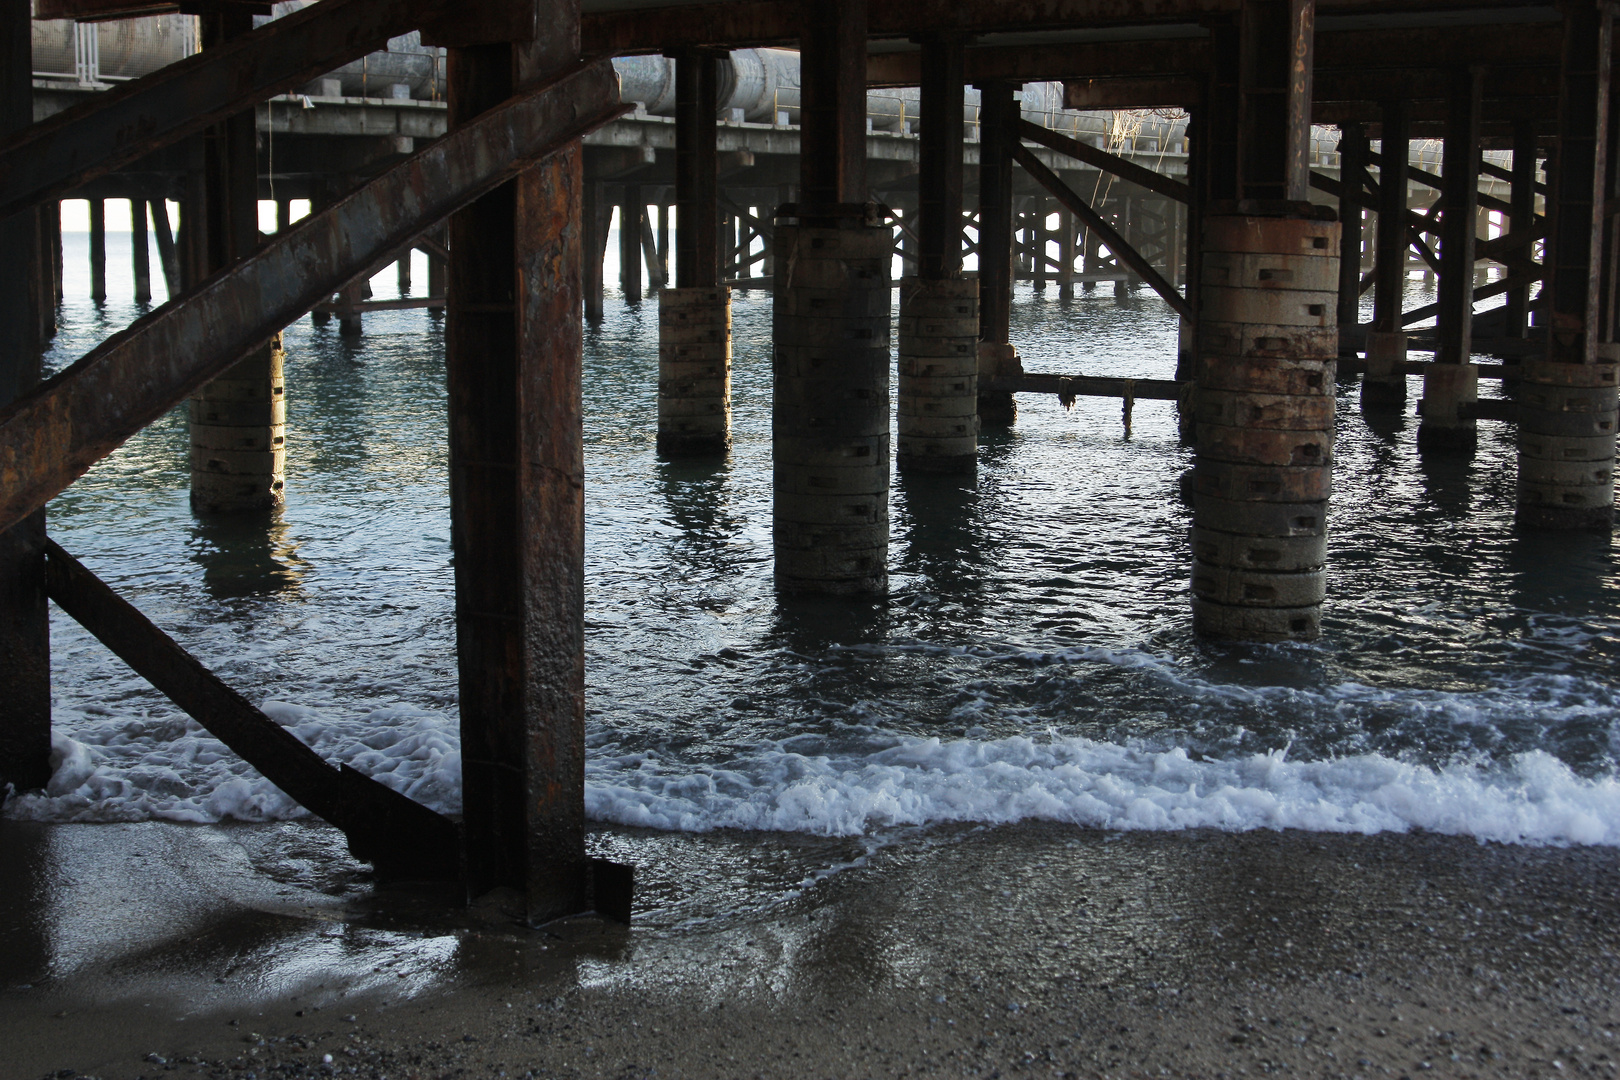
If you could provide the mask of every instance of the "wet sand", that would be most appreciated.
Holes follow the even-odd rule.
[[[1620,850],[1523,849],[1434,836],[1348,837],[1298,833],[1105,833],[1044,824],[908,833],[889,845],[760,834],[675,835],[612,830],[593,835],[594,850],[638,863],[641,914],[629,930],[586,917],[532,932],[509,925],[494,904],[452,912],[429,890],[372,887],[333,831],[318,826],[35,825],[0,821],[0,1078],[46,1077],[513,1077],[1250,1076],[1613,1076],[1620,1068],[1615,1032],[1620,938]]]

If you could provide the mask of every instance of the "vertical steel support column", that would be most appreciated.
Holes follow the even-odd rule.
[[[581,380],[582,146],[576,141],[452,217],[446,333],[452,532],[456,579],[467,882],[473,897],[503,886],[523,893],[527,921],[536,923],[587,909],[591,877],[584,843],[583,453]],[[578,62],[578,0],[546,0],[533,44],[453,47],[449,49],[449,126],[459,127],[524,87]]]
[[[0,687],[4,687],[5,705],[0,710],[0,804],[5,800],[8,784],[21,791],[43,787],[50,777],[51,720],[48,606],[44,586],[46,522],[43,509],[0,535]],[[0,325],[9,329],[0,339],[0,407],[22,395],[40,381],[42,342],[35,340],[36,306],[44,285],[36,257],[38,216],[23,212],[0,222],[0,252],[13,271],[0,277]],[[0,0],[0,137],[25,128],[33,122],[30,0]]]
[[[918,236],[918,275],[903,279],[900,289],[898,439],[896,462],[901,471],[968,473],[975,471],[977,447],[978,281],[962,278],[961,220],[964,201],[963,146],[964,121],[963,42],[961,35],[939,35],[922,40],[921,125],[919,145],[919,202],[915,223]]]
[[[92,302],[99,304],[107,300],[106,273],[105,211],[105,199],[92,198],[88,200],[89,214],[89,249],[90,295]]]
[[[55,202],[49,202],[35,208],[34,243],[35,260],[30,270],[34,284],[30,294],[34,310],[34,340],[41,351],[48,347],[56,332],[56,315],[59,298],[55,285],[55,242],[51,227],[51,215],[59,212]]]
[[[676,287],[659,292],[659,383],[657,452],[663,457],[718,456],[730,450],[730,369],[732,356],[730,290],[720,284],[717,124],[718,70],[716,57],[707,51],[689,51],[676,56],[677,101],[676,106]]]
[[[160,198],[149,201],[148,206],[152,216],[152,222],[159,255],[159,265],[164,277],[167,293],[172,298],[182,290],[184,278],[180,266],[179,254],[170,221],[166,199]],[[59,204],[51,204],[57,211],[56,221],[55,242],[58,253],[58,265],[60,261],[60,221]],[[58,282],[57,295],[60,296],[60,282]]]
[[[645,210],[640,185],[627,183],[622,186],[619,210],[619,251],[621,291],[627,303],[639,303],[642,298],[641,247],[641,234]]]
[[[1074,267],[1076,255],[1076,223],[1071,213],[1066,210],[1059,210],[1060,230],[1059,242],[1060,248],[1059,260],[1062,265],[1058,279],[1060,299],[1072,299],[1073,294]]]
[[[1480,110],[1484,75],[1483,67],[1458,68],[1452,75],[1445,132],[1442,186],[1441,242],[1437,326],[1438,347],[1434,363],[1425,369],[1418,435],[1419,450],[1471,454],[1477,445],[1477,429],[1472,407],[1477,400],[1478,368],[1472,361],[1473,288],[1478,200]]]
[[[1553,208],[1547,247],[1544,292],[1550,304],[1547,357],[1521,364],[1517,520],[1535,528],[1610,530],[1613,524],[1613,484],[1617,407],[1617,363],[1620,353],[1600,324],[1601,249],[1608,200],[1613,8],[1588,2],[1566,6],[1559,105],[1557,167],[1552,178]]]
[[[1010,343],[1010,323],[1013,282],[1013,229],[1012,152],[1019,115],[1019,104],[1013,97],[1015,86],[1003,80],[980,84],[981,100],[980,188],[978,271],[980,318],[980,340],[978,348],[978,374],[980,381],[1023,374],[1016,348]],[[1016,407],[1012,393],[980,391],[977,410],[982,425],[1011,426],[1016,420]],[[1088,244],[1088,269],[1093,248]]]
[[[780,215],[775,231],[778,270],[774,278],[773,351],[773,529],[776,585],[782,593],[860,594],[886,591],[890,470],[890,406],[889,365],[891,230],[869,205],[865,169],[865,81],[867,22],[865,0],[801,0],[801,198],[795,219]]]
[[[669,241],[670,237],[670,219],[673,207],[662,201],[662,196],[658,208],[656,232],[656,248],[658,260],[658,278],[660,288],[667,288],[671,286]]]
[[[1520,119],[1513,122],[1512,176],[1511,185],[1511,211],[1508,217],[1507,230],[1510,234],[1530,229],[1534,224],[1536,201],[1536,183],[1538,156],[1534,120]],[[1527,336],[1531,284],[1527,282],[1508,289],[1504,313],[1505,323],[1503,332],[1505,337],[1522,339]],[[1532,249],[1528,246],[1520,250],[1525,259],[1532,258]]]
[[[209,514],[272,510],[284,502],[285,416],[284,356],[278,339],[244,359],[210,382],[188,403],[190,442],[191,502],[194,512]],[[187,207],[195,220],[186,226],[188,235],[197,227],[192,248],[200,277],[223,269],[258,248],[258,174],[254,110],[245,110],[202,135],[203,171],[200,198]],[[203,48],[217,47],[252,29],[251,15],[202,15]]]
[[[1048,200],[1037,195],[1032,203],[1029,234],[1031,246],[1031,263],[1032,283],[1035,295],[1043,297],[1048,275],[1046,249],[1049,238],[1046,222],[1048,214]]]
[[[1202,223],[1207,209],[1209,194],[1210,130],[1208,105],[1201,100],[1190,107],[1187,128],[1187,164],[1190,198],[1186,208],[1185,294],[1196,311],[1201,303],[1201,269]],[[1196,431],[1192,402],[1197,374],[1197,344],[1196,321],[1181,317],[1178,328],[1178,353],[1174,377],[1186,387],[1178,403],[1178,435],[1183,444],[1190,445],[1195,441]]]
[[[1404,410],[1407,395],[1406,378],[1401,368],[1407,357],[1407,337],[1402,328],[1403,300],[1410,247],[1407,214],[1410,142],[1410,105],[1398,99],[1381,103],[1380,183],[1374,259],[1374,318],[1366,343],[1367,369],[1361,388],[1361,408],[1368,413],[1399,413]]]
[[[444,311],[443,303],[446,293],[447,266],[444,260],[430,254],[427,259],[428,269],[427,296],[439,302],[428,308],[430,315],[442,315]],[[448,240],[447,226],[441,225],[428,234],[442,246],[446,245]]]
[[[647,287],[654,292],[667,286],[664,277],[651,218],[651,208],[643,205],[640,241],[641,255],[647,275]]]
[[[1361,204],[1367,190],[1366,173],[1369,145],[1365,130],[1360,124],[1340,125],[1341,137],[1339,145],[1340,179],[1344,193],[1338,202],[1341,233],[1337,315],[1341,349],[1348,343],[1353,345],[1360,336],[1360,282],[1363,236],[1363,210]]]
[[[130,199],[130,207],[132,227],[131,236],[131,259],[135,303],[145,303],[151,300],[150,243],[147,222],[147,205],[144,199]]]
[[[1192,592],[1194,626],[1203,635],[1249,640],[1308,640],[1318,636],[1325,585],[1325,544],[1334,408],[1339,230],[1330,213],[1307,203],[1314,10],[1313,0],[1246,0],[1235,28],[1237,50],[1219,61],[1211,90],[1210,191],[1236,193],[1237,200],[1212,202],[1203,221],[1197,373]],[[1235,144],[1219,134],[1236,129]]]
[[[605,185],[598,181],[587,181],[583,196],[583,213],[585,244],[583,271],[584,312],[586,320],[598,324],[604,317],[605,283],[605,255],[612,207],[606,201]]]
[[[396,262],[396,279],[397,289],[401,297],[409,296],[412,288],[411,253],[407,252]]]
[[[1119,231],[1123,239],[1134,247],[1137,243],[1135,224],[1135,216],[1136,200],[1127,194],[1119,200],[1120,210]],[[1117,277],[1113,284],[1113,291],[1116,298],[1127,298],[1140,280],[1131,273],[1120,258],[1114,252],[1116,268],[1121,276]]]

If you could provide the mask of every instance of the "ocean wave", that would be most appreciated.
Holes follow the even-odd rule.
[[[587,763],[586,811],[594,821],[678,831],[749,829],[843,836],[943,822],[998,824],[1036,818],[1104,829],[1295,829],[1363,834],[1420,830],[1522,844],[1620,844],[1620,777],[1582,777],[1549,753],[1534,750],[1497,761],[1465,760],[1436,768],[1376,754],[1292,761],[1284,751],[1215,758],[1173,748],[1131,745],[1049,733],[992,739],[895,737],[878,749],[813,752],[769,742],[721,763],[693,763],[652,750],[595,750]],[[7,816],[46,821],[267,821],[300,817],[306,812],[194,723],[151,727],[83,724],[77,738],[57,734],[53,747],[54,776],[45,792],[21,795],[6,805]],[[271,701],[265,709],[330,761],[349,764],[438,810],[460,811],[460,747],[451,720],[431,712],[386,705],[336,723],[331,712]]]

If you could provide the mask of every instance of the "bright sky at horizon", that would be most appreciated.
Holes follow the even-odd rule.
[[[89,202],[82,199],[68,199],[61,202],[61,227],[64,232],[89,232]],[[127,199],[105,199],[106,229],[110,232],[128,232],[132,231],[131,204]],[[275,231],[275,203],[261,199],[258,203],[260,231],[268,234]],[[310,214],[310,200],[291,199],[290,212],[292,222]],[[179,220],[179,204],[172,200],[167,202],[170,221],[177,225]],[[148,211],[148,224],[151,228],[150,215]]]

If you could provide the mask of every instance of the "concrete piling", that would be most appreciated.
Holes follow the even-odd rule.
[[[269,510],[284,504],[286,399],[283,373],[284,355],[279,336],[276,341],[228,369],[226,373],[210,382],[189,403],[190,435],[191,499],[193,510],[204,513],[226,513]]]
[[[899,393],[897,467],[902,471],[972,473],[977,466],[978,280],[957,278],[930,280],[910,276],[902,280],[900,294],[898,389]]]
[[[1619,345],[1615,341],[1616,234],[1606,220],[1620,192],[1620,178],[1611,159],[1617,142],[1609,105],[1615,16],[1609,8],[1572,6],[1566,16],[1562,57],[1558,160],[1549,188],[1552,203],[1542,296],[1552,309],[1545,358],[1523,361],[1518,389],[1519,423],[1517,521],[1531,528],[1611,530],[1613,524]]]
[[[1249,640],[1311,640],[1319,636],[1325,585],[1325,553],[1333,432],[1339,226],[1334,222],[1302,217],[1209,216],[1205,222],[1200,275],[1202,298],[1197,381],[1192,590],[1195,628],[1208,636]]]
[[[1563,529],[1606,529],[1613,524],[1615,452],[1620,349],[1603,345],[1598,362],[1582,364],[1543,360],[1524,360],[1519,388],[1519,421],[1517,519],[1529,527]]]
[[[658,296],[659,311],[658,410],[657,454],[666,457],[722,455],[730,449],[730,399],[731,321],[730,290],[721,285],[663,289]]]
[[[730,448],[730,394],[731,324],[730,290],[720,284],[721,268],[718,229],[718,193],[716,117],[712,105],[716,91],[717,65],[710,53],[692,53],[677,59],[677,157],[676,200],[680,208],[676,242],[676,287],[659,290],[659,380],[657,454],[667,457],[724,455]],[[625,245],[628,273],[640,287],[641,224],[645,214],[639,187],[625,197],[622,220],[634,222],[636,246]],[[667,224],[668,216],[661,211],[660,222]]]
[[[774,232],[779,261],[774,290],[773,481],[776,585],[784,593],[880,593],[887,588],[888,496],[890,481],[889,390],[890,234],[885,227],[817,227],[779,221]]]

